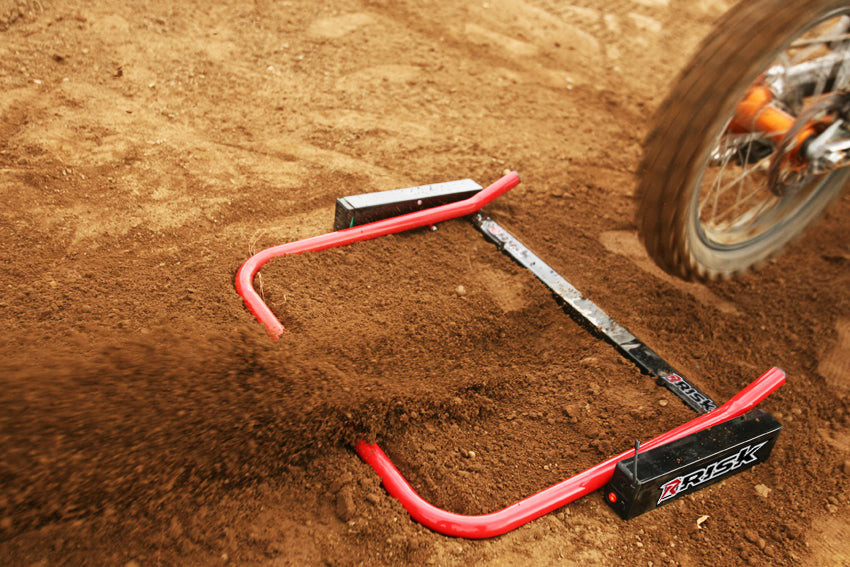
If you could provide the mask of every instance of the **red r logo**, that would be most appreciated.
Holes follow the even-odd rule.
[[[658,504],[665,500],[674,497],[677,493],[682,480],[680,477],[669,482],[662,486],[662,491],[661,496],[658,501]]]

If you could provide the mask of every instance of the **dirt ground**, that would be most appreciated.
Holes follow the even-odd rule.
[[[850,236],[850,193],[778,261],[739,281],[701,285],[676,281],[653,267],[638,242],[633,218],[636,171],[653,111],[714,20],[730,6],[725,0],[439,0],[237,1],[0,0],[0,494],[0,562],[4,565],[542,565],[850,565]],[[414,523],[350,447],[360,437],[379,442],[417,491],[436,505],[465,514],[492,512],[691,418],[690,410],[566,316],[542,285],[485,241],[465,219],[334,250],[272,261],[256,283],[289,332],[271,342],[233,290],[235,270],[255,251],[331,230],[335,197],[466,178],[488,185],[508,169],[518,170],[524,182],[486,210],[620,323],[722,402],[774,365],[786,370],[789,382],[763,404],[785,427],[768,463],[625,523],[595,493],[500,537],[475,542],[445,537]]]

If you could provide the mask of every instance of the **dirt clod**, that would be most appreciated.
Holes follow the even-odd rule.
[[[336,497],[336,505],[335,509],[337,517],[343,522],[347,522],[353,519],[356,514],[356,509],[353,494],[351,488],[345,485],[338,493]]]

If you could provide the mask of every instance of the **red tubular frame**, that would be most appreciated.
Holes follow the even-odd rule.
[[[635,455],[633,448],[496,512],[475,516],[453,513],[433,506],[419,496],[378,446],[359,439],[355,446],[356,453],[380,475],[387,492],[401,501],[414,520],[433,530],[446,535],[469,538],[487,538],[503,534],[602,487],[611,477],[618,461]],[[277,339],[284,331],[282,324],[253,288],[253,279],[261,267],[275,257],[323,250],[400,232],[471,214],[520,183],[518,173],[512,172],[466,200],[338,231],[266,249],[249,258],[236,273],[236,288],[248,308],[265,327],[272,339]],[[772,368],[721,407],[641,444],[641,449],[648,450],[684,437],[742,415],[754,407],[784,383],[786,374],[778,368]]]
[[[472,516],[454,513],[435,507],[420,497],[395,467],[385,453],[376,445],[360,440],[354,447],[362,459],[371,465],[381,478],[387,491],[401,502],[414,520],[435,531],[450,536],[469,538],[486,538],[501,535],[604,486],[612,476],[617,462],[634,455],[634,449],[630,449],[595,466],[498,511],[484,515]],[[753,408],[785,382],[785,374],[780,368],[772,368],[723,405],[716,409],[640,445],[641,449],[648,450],[684,437],[742,415]]]
[[[285,331],[281,323],[253,287],[253,279],[262,266],[275,257],[318,251],[401,232],[472,214],[519,184],[520,178],[516,172],[511,172],[468,199],[424,210],[289,243],[266,249],[249,258],[238,270],[235,285],[247,308],[266,328],[271,338],[277,340]]]

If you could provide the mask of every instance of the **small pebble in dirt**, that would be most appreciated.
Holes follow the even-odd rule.
[[[769,497],[770,493],[772,489],[763,484],[759,484],[754,487],[757,494],[762,497],[765,498]]]
[[[380,497],[378,494],[374,493],[370,493],[366,495],[365,499],[372,504],[377,506],[380,501]]]
[[[800,538],[803,532],[802,528],[798,525],[794,523],[785,523],[783,527],[788,538],[793,539]]]
[[[471,450],[467,453],[468,458],[472,459],[476,457],[476,452]]]
[[[768,557],[772,557],[776,554],[775,548],[771,545],[766,545],[766,547],[762,550]]]
[[[467,292],[465,287],[462,285],[458,285],[456,289],[456,293],[460,296],[464,296]]]
[[[743,534],[745,539],[751,543],[757,543],[760,538],[758,534],[755,530],[749,528],[744,530]]]
[[[850,476],[850,459],[844,461],[842,468],[843,473],[848,476]]]
[[[668,405],[668,401],[663,399],[658,401],[659,405],[663,407]]]
[[[174,540],[179,540],[182,536],[184,531],[182,526],[179,520],[175,517],[173,517],[170,522],[169,527],[167,530],[167,534]]]

